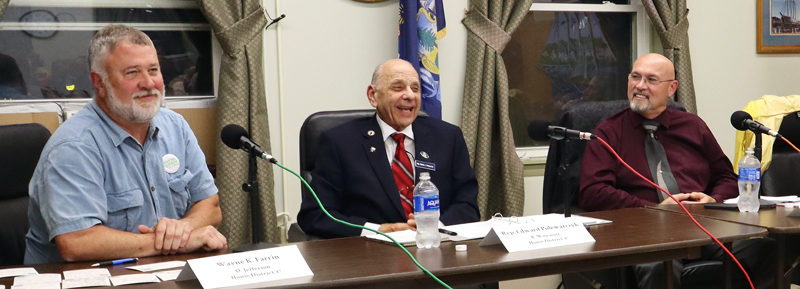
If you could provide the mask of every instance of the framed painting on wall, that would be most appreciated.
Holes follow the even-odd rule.
[[[757,0],[757,42],[757,53],[800,53],[800,16],[797,4],[800,0]]]

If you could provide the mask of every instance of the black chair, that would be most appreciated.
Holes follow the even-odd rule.
[[[27,214],[29,198],[28,193],[28,185],[38,161],[43,148],[50,136],[49,130],[40,124],[28,124],[0,125],[0,185],[0,244],[0,266],[19,265],[23,264],[25,248],[25,235],[28,229],[28,221]]]
[[[800,154],[792,148],[784,141],[780,139],[776,139],[773,144],[772,149],[772,160],[770,166],[762,173],[761,194],[767,196],[777,196],[800,195],[800,178],[796,178],[796,174],[800,169]],[[784,137],[796,145],[800,145],[800,119],[799,112],[793,112],[784,116],[778,131]],[[760,135],[755,137],[761,137]]]
[[[565,207],[569,206],[571,212],[581,212],[577,203],[582,159],[587,142],[582,140],[565,139],[560,141],[551,141],[545,167],[543,190],[543,213],[563,213]],[[557,125],[581,131],[591,131],[604,119],[628,107],[630,103],[626,100],[616,100],[612,101],[586,102],[578,103],[567,109]],[[594,271],[562,274],[565,288],[636,288],[635,279],[629,267]],[[717,285],[724,272],[723,262],[719,261],[698,261],[685,264],[681,274],[681,282],[682,288],[711,288]],[[670,101],[668,107],[685,111],[681,104]]]
[[[316,160],[316,154],[318,150],[319,138],[323,132],[354,119],[371,116],[375,114],[375,109],[368,109],[364,110],[355,110],[323,111],[314,113],[307,117],[301,127],[299,140],[300,156],[300,175],[310,183],[312,177],[311,172],[314,168]],[[288,239],[291,242],[304,241],[318,238],[314,236],[305,235],[296,223],[292,223],[289,228]],[[310,194],[305,185],[301,184],[302,195]]]

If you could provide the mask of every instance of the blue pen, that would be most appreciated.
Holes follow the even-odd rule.
[[[134,262],[138,261],[138,258],[123,258],[125,259],[120,259],[108,261],[92,264],[91,267],[114,265],[126,263]]]

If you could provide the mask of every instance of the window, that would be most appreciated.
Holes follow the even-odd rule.
[[[645,51],[648,44],[646,17],[640,3],[632,4],[627,1],[603,1],[581,0],[553,0],[547,3],[537,0],[513,35],[502,56],[508,72],[510,97],[510,117],[518,153],[523,160],[543,161],[546,156],[548,142],[538,142],[528,138],[527,127],[532,120],[541,120],[556,124],[566,108],[580,101],[600,101],[626,98],[626,81],[632,62],[641,51]]]
[[[213,83],[212,34],[210,28],[195,1],[178,0],[147,2],[139,0],[125,1],[56,1],[12,0],[0,23],[0,102],[61,100],[77,98],[85,101],[92,97],[94,90],[90,80],[87,57],[88,44],[95,31],[110,23],[119,23],[134,26],[148,34],[156,46],[162,70],[167,98],[200,97],[213,97],[214,91]]]

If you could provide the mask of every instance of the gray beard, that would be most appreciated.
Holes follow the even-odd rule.
[[[641,114],[647,112],[651,104],[648,98],[644,103],[638,103],[634,100],[632,99],[629,103],[630,109],[635,112]]]

